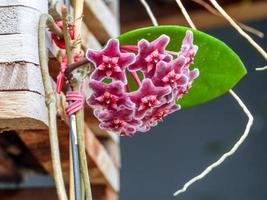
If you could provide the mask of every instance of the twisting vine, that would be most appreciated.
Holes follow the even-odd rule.
[[[244,132],[240,138],[229,151],[221,156],[217,161],[210,165],[200,174],[196,176],[190,180],[186,183],[185,184],[182,189],[178,190],[174,193],[174,197],[186,191],[188,188],[190,186],[197,181],[202,179],[208,174],[215,168],[222,164],[226,158],[227,158],[234,154],[247,137],[250,131],[250,129],[253,123],[253,117],[252,115],[246,106],[243,102],[233,90],[229,90],[229,92],[237,102],[247,116],[248,117],[248,121],[245,129]],[[180,0],[176,0],[177,3],[191,28],[196,29],[196,27],[192,21],[185,8]],[[149,12],[153,14],[150,8],[146,8]],[[156,25],[157,23],[155,24],[152,19],[153,24]]]
[[[49,135],[51,151],[52,162],[54,178],[57,190],[57,194],[60,200],[67,200],[67,196],[65,188],[64,183],[61,166],[58,139],[57,128],[56,117],[57,113],[55,92],[54,93],[49,74],[48,64],[46,52],[45,39],[45,30],[48,24],[50,24],[50,27],[54,27],[55,33],[57,30],[58,36],[62,36],[62,32],[56,27],[53,19],[50,15],[42,14],[40,18],[39,25],[38,35],[39,55],[42,78],[44,84],[46,103],[48,109],[49,125]]]

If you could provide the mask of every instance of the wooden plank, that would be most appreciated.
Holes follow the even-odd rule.
[[[2,189],[0,190],[0,194],[1,200],[58,200],[56,190],[54,187],[48,188],[41,187],[43,188],[27,188],[7,189]],[[96,200],[118,200],[118,194],[111,189],[111,188],[104,185],[92,185],[92,189],[93,199]]]
[[[99,0],[85,0],[84,11],[84,21],[86,25],[89,29],[97,38],[101,43],[106,43],[109,38],[113,38],[118,36],[119,32],[119,26],[116,19],[104,2]]]
[[[236,3],[232,5],[228,6],[224,8],[229,15],[239,21],[254,20],[266,17],[267,15],[267,1],[260,1],[262,2],[244,3]],[[205,10],[201,10],[199,11],[193,11],[189,13],[192,20],[200,29],[205,29],[211,27],[218,27],[229,23],[223,18],[217,17],[210,13]],[[172,24],[175,25],[188,26],[188,24],[182,15],[175,15],[168,16],[159,18],[158,21],[160,25],[164,25],[164,24],[168,25]],[[151,21],[147,17],[144,21],[134,22],[133,23],[129,22],[121,24],[122,32],[125,32],[137,28],[148,26],[152,26]],[[177,6],[177,14],[179,13],[179,9]]]
[[[47,114],[47,110],[45,105],[45,101],[44,97],[39,94],[33,92],[25,91],[0,91],[0,130],[6,130],[29,129],[46,129],[48,124]]]
[[[44,95],[44,90],[39,66],[37,66],[31,63],[20,62],[16,63],[12,62],[13,63],[0,63],[0,91],[18,91],[22,90],[25,91],[30,91]]]
[[[0,52],[0,63],[11,62],[17,62],[21,61],[30,62],[39,65],[38,46],[37,35],[36,37],[31,35],[32,34],[12,34],[10,35],[0,35],[0,47],[1,45]]]
[[[88,155],[97,165],[98,170],[94,172],[91,168],[92,177],[98,178],[99,174],[96,173],[100,171],[102,175],[103,174],[100,178],[100,180],[103,176],[104,180],[103,181],[107,183],[116,191],[119,191],[119,173],[118,169],[114,164],[114,163],[103,146],[97,139],[90,129],[86,126],[85,127],[85,139],[86,151]]]
[[[46,13],[48,8],[48,0],[40,0],[36,1],[30,0],[1,0],[0,3],[0,7],[3,6],[20,6],[32,8],[40,12],[41,13]]]
[[[111,158],[116,166],[116,167],[120,168],[121,166],[121,158],[120,149],[120,145],[110,138],[99,138],[100,141],[104,146]]]
[[[16,6],[11,6],[1,7],[1,4],[0,7],[0,25],[1,29],[0,30],[0,34],[15,34],[22,33],[31,34],[35,36],[37,36],[38,25],[40,14],[41,13],[36,10],[28,7]]]
[[[92,189],[93,199],[96,200],[118,200],[119,198],[119,197],[118,193],[117,193],[108,186],[102,185],[92,185]]]
[[[81,33],[82,45],[85,50],[87,50],[89,48],[93,49],[98,50],[102,48],[100,43],[98,42],[96,38],[88,29],[85,24],[86,23],[82,23],[82,29]]]

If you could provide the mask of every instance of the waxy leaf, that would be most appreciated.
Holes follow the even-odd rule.
[[[193,30],[189,28],[180,26],[155,26],[151,27],[143,28],[131,31],[123,34],[118,37],[121,45],[135,45],[143,38],[151,41],[159,37],[160,35],[165,34],[170,37],[170,42],[167,47],[167,50],[178,52],[181,46],[186,31],[191,30],[194,34],[194,44],[198,46],[198,51],[194,63],[189,67],[192,69],[197,67],[200,71],[200,75],[193,83],[193,87],[177,103],[181,105],[184,108],[194,106],[211,100],[225,93],[235,86],[246,73],[246,70],[242,62],[236,53],[223,42],[211,36],[200,31]],[[137,88],[132,80],[129,81],[131,88]]]

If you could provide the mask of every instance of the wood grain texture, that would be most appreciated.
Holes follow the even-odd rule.
[[[13,34],[9,35],[0,35],[0,47],[1,45],[0,52],[0,63],[11,62],[16,62],[23,61],[33,63],[38,65],[39,63],[38,48],[37,36],[33,36],[32,34]]]
[[[4,189],[0,190],[0,194],[1,200],[57,200],[58,198],[57,199],[56,189],[52,187],[50,188],[31,188],[11,189]],[[111,189],[111,188],[104,185],[92,185],[92,189],[93,199],[96,200],[118,200],[118,194]]]
[[[102,47],[101,45],[96,38],[91,32],[92,31],[89,31],[86,25],[84,24],[86,23],[82,23],[81,29],[82,27],[81,33],[82,45],[85,50],[87,50],[89,48],[97,50],[101,49]]]
[[[119,191],[120,186],[119,185],[119,172],[118,168],[117,168],[109,155],[104,147],[99,141],[90,129],[86,126],[85,127],[85,143],[87,155],[96,163],[97,163],[97,170],[91,169],[89,172],[91,177],[94,179],[98,180],[99,183],[106,183],[112,187],[114,191]]]
[[[0,63],[0,91],[19,91],[21,90],[26,91],[30,91],[38,93],[42,95],[44,95],[44,89],[42,81],[41,74],[39,66],[37,66],[31,63],[20,62],[16,63],[12,62],[14,63]]]
[[[92,31],[92,32],[101,43],[105,43],[110,38],[114,38],[118,36],[119,32],[119,26],[116,19],[112,13],[103,1],[97,0],[85,0],[84,11],[85,15],[84,16],[84,21],[89,30]]]
[[[0,129],[8,130],[29,129],[46,129],[48,124],[47,111],[45,104],[45,98],[41,95],[33,92],[27,91],[0,91]]]
[[[1,7],[0,5],[0,25],[1,29],[0,30],[0,34],[15,34],[22,33],[31,34],[35,36],[37,36],[38,25],[39,19],[41,13],[34,9],[27,7],[17,6],[13,6]]]
[[[0,7],[5,6],[5,7],[12,6],[19,6],[28,7],[36,10],[40,12],[41,13],[46,13],[48,8],[48,0],[1,0],[0,3]]]
[[[115,141],[110,138],[99,138],[100,141],[103,145],[107,151],[113,161],[116,166],[116,167],[120,168],[121,166],[121,160],[120,147],[119,143],[113,142]]]

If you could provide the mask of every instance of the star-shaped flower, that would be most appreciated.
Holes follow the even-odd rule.
[[[173,57],[166,52],[165,53],[165,49],[169,41],[169,37],[165,35],[161,35],[160,37],[155,40],[151,42],[146,41],[148,40],[143,39],[138,42],[138,54],[134,63],[129,66],[129,70],[137,70],[141,69],[147,78],[149,78],[153,76],[155,71],[156,64],[161,61],[164,61],[169,62],[171,59]]]
[[[163,87],[156,87],[151,80],[152,79],[144,79],[141,86],[138,90],[134,92],[129,94],[130,98],[135,104],[136,105],[135,116],[138,118],[142,118],[146,113],[151,111],[153,108],[158,107],[165,103],[166,103],[166,99],[164,97],[172,92],[171,87],[167,86]]]
[[[188,67],[184,67],[183,70],[182,69],[184,75],[187,76],[188,80],[188,83],[187,84],[180,87],[179,87],[173,91],[174,95],[177,99],[181,98],[184,94],[186,94],[191,87],[194,80],[195,79],[199,76],[199,70],[197,68],[192,70],[191,71]]]
[[[180,105],[176,105],[176,103],[175,102],[171,102],[169,103],[163,104],[163,105],[159,107],[154,109],[150,114],[146,116],[142,119],[143,123],[139,128],[138,126],[138,131],[145,132],[149,130],[150,130],[151,127],[155,127],[158,123],[163,121],[163,118],[172,113],[181,109]]]
[[[103,50],[98,51],[90,49],[87,52],[87,58],[95,64],[95,70],[92,74],[91,78],[97,80],[102,80],[107,77],[112,79],[115,80],[119,80],[123,82],[123,83],[127,83],[126,75],[125,70],[127,66],[133,62],[135,57],[134,54],[130,53],[121,53],[119,47],[119,41],[116,39],[113,39],[109,40],[106,46]]]
[[[98,112],[100,111],[95,112],[96,117],[100,120],[100,128],[116,132],[120,134],[122,136],[127,136],[131,135],[136,132],[136,128],[141,125],[141,121],[136,119],[133,117],[134,113],[134,111],[132,110],[124,109],[119,111],[103,112]]]
[[[156,67],[156,71],[154,76],[152,80],[156,86],[169,86],[175,89],[188,83],[188,77],[184,74],[183,73],[183,69],[185,66],[186,59],[182,56],[178,57],[178,58],[167,63],[163,61],[159,62]]]
[[[93,90],[93,94],[87,99],[87,101],[89,105],[98,107],[102,109],[114,110],[127,109],[134,109],[135,105],[131,101],[127,94],[124,90],[124,84],[121,83],[123,82],[117,81],[113,82],[109,84],[105,84],[105,83],[99,81],[91,80],[89,83],[89,87]]]
[[[186,36],[184,37],[180,51],[179,53],[178,51],[178,56],[184,56],[186,59],[186,65],[188,65],[188,66],[193,63],[195,55],[196,55],[198,48],[198,46],[194,45],[193,42],[193,35],[192,31],[187,31],[186,34]]]

